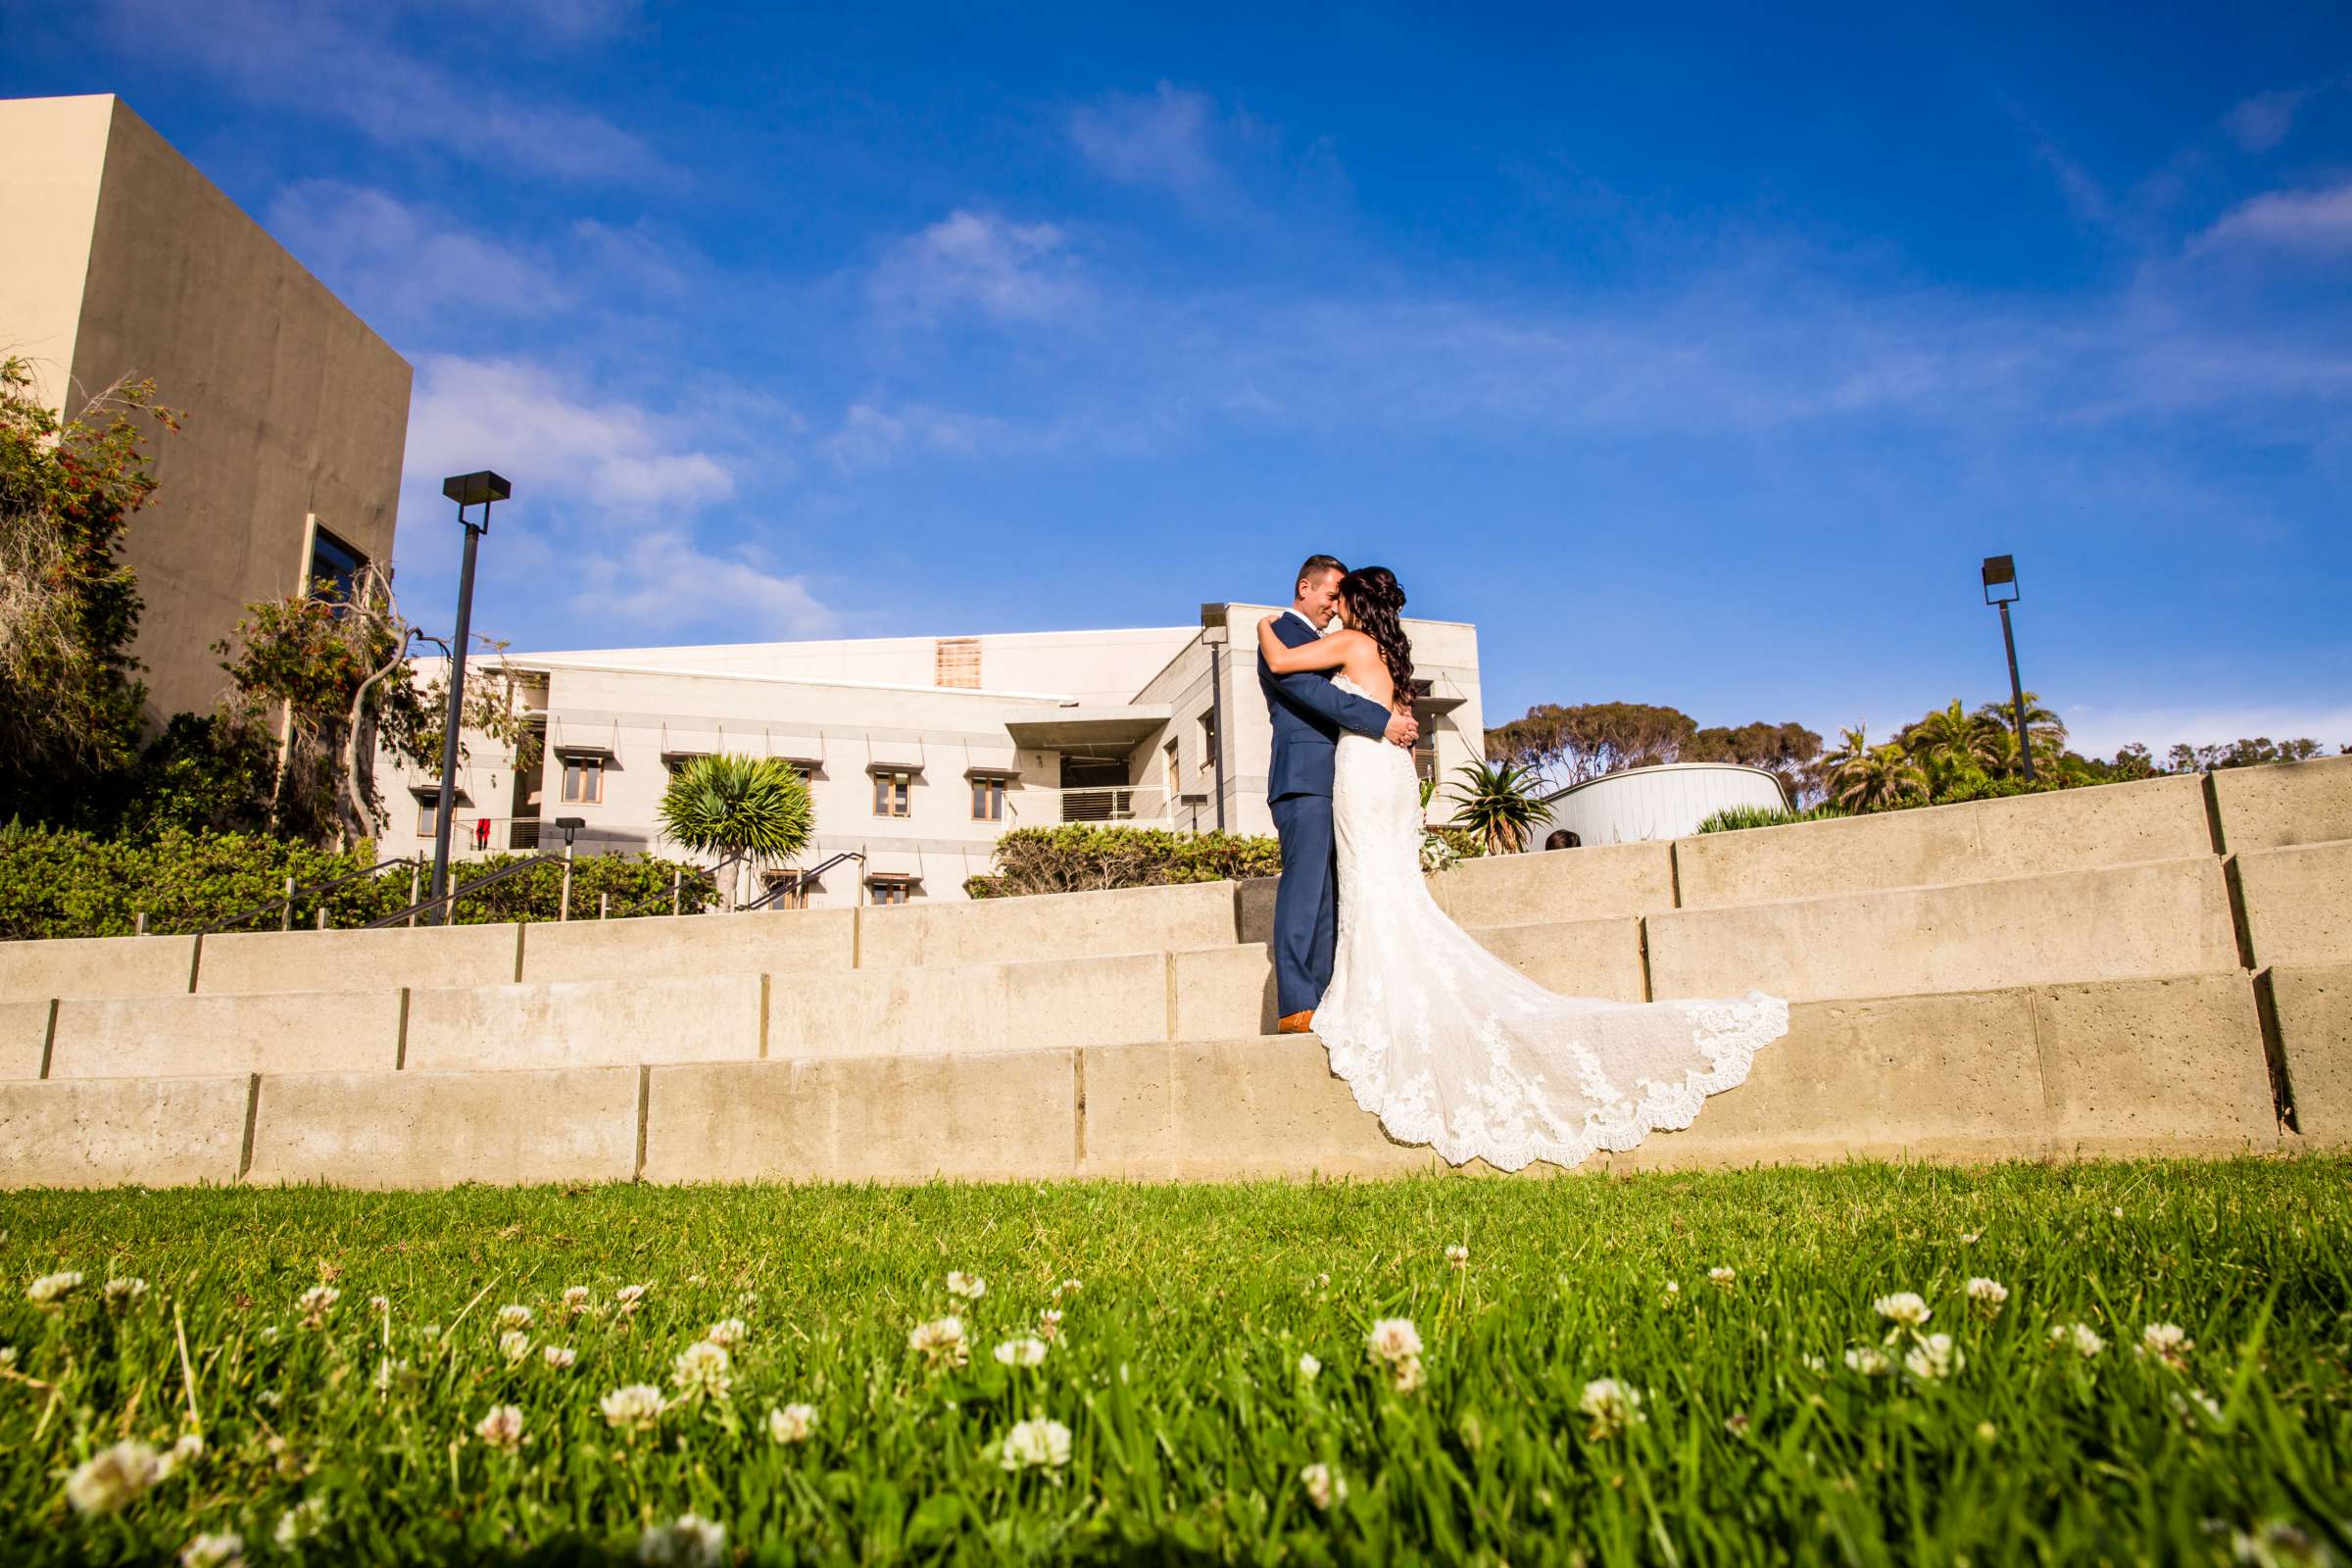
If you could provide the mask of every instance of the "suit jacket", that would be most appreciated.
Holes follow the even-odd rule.
[[[1269,802],[1293,795],[1332,795],[1337,740],[1344,729],[1375,737],[1383,734],[1392,714],[1377,703],[1336,688],[1325,669],[1275,675],[1261,652],[1257,662],[1258,676],[1273,721],[1272,751],[1268,781]],[[1300,615],[1286,613],[1275,620],[1275,633],[1286,646],[1297,648],[1316,639],[1317,634]]]

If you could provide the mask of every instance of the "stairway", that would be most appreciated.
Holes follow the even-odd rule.
[[[1207,1178],[1403,1171],[1436,1163],[1429,1151],[1394,1145],[1331,1074],[1317,1041],[1272,1035],[1271,883],[1217,883],[992,902],[571,923],[0,944],[0,1185],[319,1181],[368,1187],[623,1179]],[[1694,1127],[1593,1163],[1644,1169],[1871,1156],[1957,1159],[2270,1151],[2352,1142],[2352,761],[2334,759],[1675,841],[1464,862],[1432,882],[1442,904],[1494,953],[1553,989],[1635,1001],[1769,990],[1791,999],[1791,1034],[1760,1054],[1747,1085],[1710,1101]]]

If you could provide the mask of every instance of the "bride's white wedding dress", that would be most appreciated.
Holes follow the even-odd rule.
[[[1690,1126],[1706,1096],[1742,1084],[1756,1051],[1788,1032],[1788,1003],[1756,991],[1740,1000],[1631,1004],[1555,995],[1490,954],[1436,906],[1419,866],[1423,817],[1410,754],[1378,738],[1347,734],[1338,743],[1333,800],[1339,891],[1336,960],[1331,983],[1315,1008],[1313,1028],[1357,1101],[1399,1142],[1429,1145],[1454,1165],[1478,1157],[1508,1171],[1540,1159],[1573,1167],[1597,1151],[1631,1150],[1651,1131]],[[1343,674],[1334,682],[1356,695],[1367,695]]]

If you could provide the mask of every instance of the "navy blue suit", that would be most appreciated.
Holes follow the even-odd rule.
[[[1336,948],[1337,889],[1332,796],[1337,741],[1344,730],[1377,737],[1383,734],[1392,714],[1378,704],[1336,688],[1325,669],[1275,675],[1261,653],[1256,666],[1274,728],[1267,795],[1282,848],[1283,869],[1277,893],[1272,943],[1280,1016],[1314,1009],[1330,981]],[[1288,647],[1300,647],[1318,635],[1300,616],[1286,613],[1273,622],[1277,637]]]

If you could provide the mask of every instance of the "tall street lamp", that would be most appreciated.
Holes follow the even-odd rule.
[[[491,470],[445,478],[444,494],[459,506],[459,519],[466,532],[456,623],[453,641],[439,788],[431,896],[436,903],[439,923],[449,925],[452,911],[443,901],[448,893],[455,773],[459,754],[465,669],[478,542],[487,530],[491,504],[511,498],[511,483]],[[467,519],[466,509],[477,505],[481,510],[479,520]]]
[[[2003,555],[1983,559],[1982,579],[1986,604],[1998,607],[2012,687],[2014,714],[2024,778],[2029,784],[2035,779],[2024,698],[2019,674],[2009,606],[2023,595],[2017,581],[2013,556]]]

